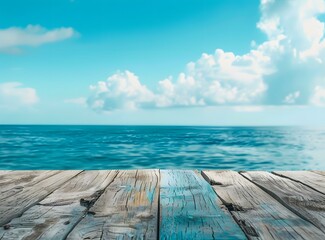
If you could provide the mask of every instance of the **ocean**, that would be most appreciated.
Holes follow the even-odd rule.
[[[325,129],[294,127],[229,127],[153,126],[120,126],[38,125],[0,125],[0,170],[58,169],[142,169],[146,168],[177,169],[221,169],[244,170],[325,170]]]

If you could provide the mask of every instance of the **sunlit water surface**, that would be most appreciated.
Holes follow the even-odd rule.
[[[216,169],[251,170],[290,170],[325,169],[325,129],[289,127],[192,127],[136,126],[18,126],[0,125],[0,169],[124,169],[149,168]]]

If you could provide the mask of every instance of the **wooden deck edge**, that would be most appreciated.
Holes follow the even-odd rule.
[[[205,172],[206,171],[221,171],[227,172],[227,171],[236,173],[247,180],[275,200],[285,208],[303,220],[311,224],[317,228],[316,230],[325,233],[325,229],[316,224],[303,214],[289,204],[280,197],[276,191],[274,192],[268,188],[259,181],[256,182],[256,178],[252,179],[249,177],[254,175],[248,175],[249,173],[260,172],[263,171],[243,171],[221,170],[188,170],[193,172],[197,177],[208,183],[211,188],[219,200],[214,203],[220,207],[220,201],[225,208],[224,209],[240,228],[247,239],[254,239],[259,237],[256,230],[249,228],[252,226],[245,226],[241,220],[238,220],[236,210],[226,201],[227,197],[225,199],[220,196],[213,186],[219,187],[223,187],[221,183],[217,182],[221,179],[217,177],[216,182],[211,180]],[[61,182],[45,195],[39,198],[34,202],[23,209],[20,213],[13,216],[8,220],[0,225],[2,228],[6,229],[6,225],[16,218],[20,218],[27,211],[44,200],[61,187],[82,173],[89,170],[82,170]],[[91,208],[111,185],[115,180],[121,170],[112,170],[116,172],[116,173],[112,180],[87,206],[79,220],[73,224],[69,230],[65,235],[63,239],[68,238],[71,233],[75,230],[78,225],[87,215],[92,214],[90,211]],[[294,182],[294,183],[303,185],[302,188],[306,190],[308,188],[320,194],[325,195],[325,193],[308,184],[302,180],[298,180],[274,171],[264,172],[265,174],[277,176],[277,180],[281,178]],[[161,234],[161,185],[156,186],[158,197],[157,219],[156,226],[157,227],[156,238],[160,240]],[[158,178],[160,184],[161,182],[161,169],[140,169],[143,170],[153,170],[158,171]],[[0,177],[2,173],[9,173],[15,170],[0,170]],[[320,185],[313,185],[317,187],[323,187],[321,183]],[[321,176],[325,176],[325,170],[324,173],[320,174]],[[24,170],[16,170],[18,171],[24,172]],[[123,171],[133,171],[131,170],[122,170]],[[2,239],[1,234],[0,230],[0,239]],[[162,171],[169,171],[167,169]],[[256,234],[254,237],[254,230]],[[248,233],[252,230],[251,234]],[[41,172],[43,170],[37,170]],[[139,169],[134,169],[138,171]],[[56,172],[53,176],[57,174]]]

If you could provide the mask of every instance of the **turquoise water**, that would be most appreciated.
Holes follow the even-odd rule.
[[[286,170],[325,169],[325,129],[289,127],[198,127],[140,126],[19,126],[0,125],[0,169],[123,169],[148,168],[216,169],[253,170]]]

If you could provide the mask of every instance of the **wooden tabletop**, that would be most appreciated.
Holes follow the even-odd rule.
[[[0,171],[0,239],[26,240],[43,239],[159,239],[325,239],[325,171],[278,171],[274,172],[256,171],[239,172],[220,170],[195,171],[191,170],[160,170],[105,170],[83,171],[79,170],[67,171]]]

